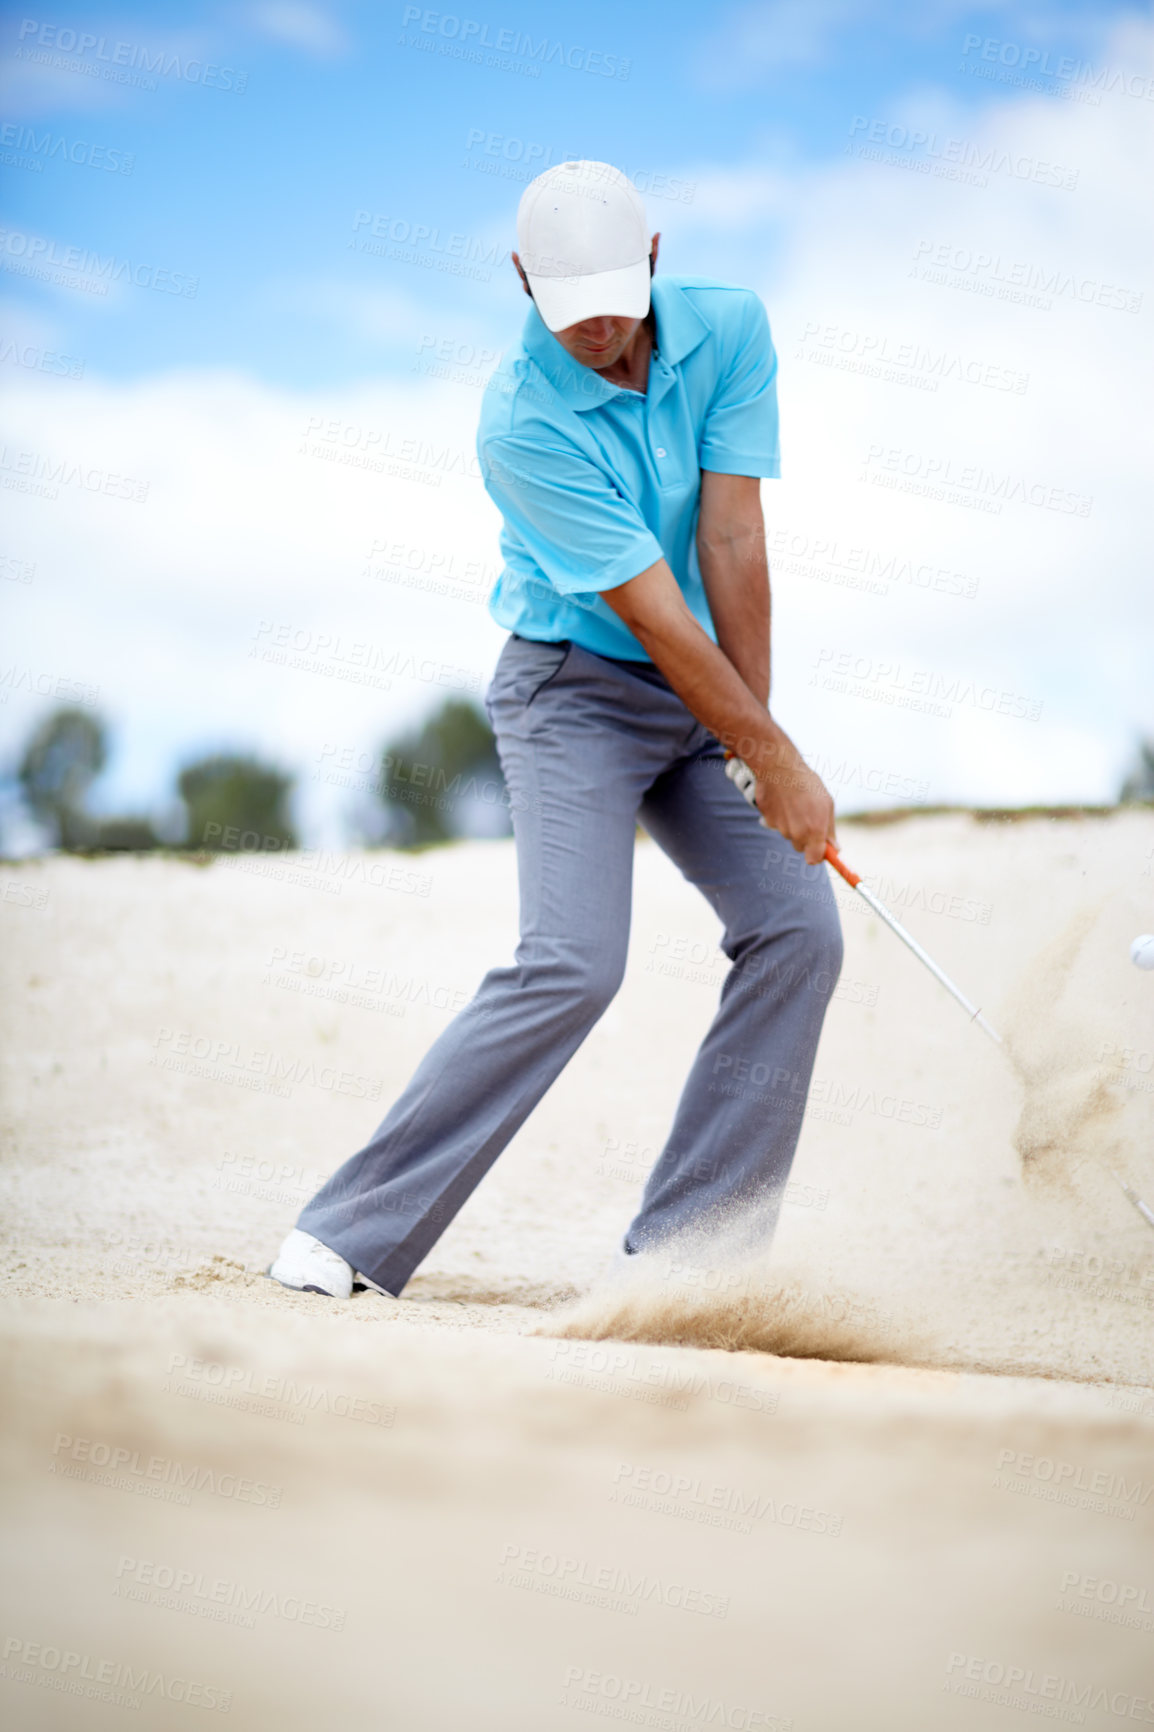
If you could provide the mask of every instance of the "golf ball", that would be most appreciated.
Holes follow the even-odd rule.
[[[1135,938],[1130,947],[1130,958],[1136,966],[1145,970],[1154,970],[1154,935],[1144,934]]]

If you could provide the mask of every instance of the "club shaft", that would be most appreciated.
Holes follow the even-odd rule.
[[[1154,1212],[1130,1186],[1115,1172],[1111,1169],[1112,1174],[1125,1196],[1151,1227],[1154,1227]]]
[[[1003,1045],[1002,1039],[970,1001],[886,907],[861,881],[860,876],[848,867],[832,844],[826,844],[825,858],[829,864],[913,953],[962,1007],[973,1021],[999,1046]],[[746,765],[732,753],[728,753],[727,772],[751,805],[756,803],[756,779]],[[1112,1174],[1127,1199],[1147,1223],[1154,1229],[1154,1211],[1116,1172]]]
[[[979,1007],[975,1007],[904,927],[861,881],[860,876],[847,867],[832,844],[827,844],[825,857],[828,862],[905,944],[962,1007],[970,1017],[996,1045],[1003,1046],[1002,1039],[982,1015]],[[756,804],[756,780],[748,766],[732,752],[727,752],[727,773],[751,805]]]
[[[969,1000],[904,927],[866,886],[859,882],[855,887],[857,893],[906,945],[962,1007],[973,1021],[998,1045],[1003,1045],[1001,1038],[982,1015],[980,1009]]]

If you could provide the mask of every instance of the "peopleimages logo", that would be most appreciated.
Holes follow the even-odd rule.
[[[621,1462],[615,1472],[610,1501],[746,1533],[752,1533],[754,1521],[768,1520],[771,1524],[831,1538],[840,1537],[843,1519],[842,1514],[721,1484],[708,1483],[693,1475],[676,1475],[664,1470]]]
[[[142,1457],[141,1451],[99,1440],[59,1433],[56,1438],[48,1471],[56,1476],[86,1480],[119,1489],[163,1497],[168,1491],[174,1495],[165,1501],[189,1502],[189,1493],[202,1491],[259,1507],[280,1508],[283,1488],[226,1471],[162,1456]]]
[[[1012,178],[1071,191],[1076,190],[1081,170],[994,145],[958,137],[943,137],[935,131],[858,115],[852,119],[845,151],[866,159],[892,162],[951,179],[971,179],[975,185],[988,186],[987,174],[1004,174]],[[889,157],[882,156],[883,148],[895,154]]]
[[[966,704],[987,714],[1033,721],[1039,720],[1044,700],[1025,697],[1009,690],[976,684],[973,680],[932,669],[903,667],[901,663],[829,648],[820,650],[809,684],[900,708],[911,708],[949,720],[955,705]]]
[[[135,155],[116,148],[47,132],[36,132],[32,127],[9,122],[0,125],[0,145],[11,150],[31,153],[30,167],[41,169],[43,160],[63,160],[75,165],[86,166],[106,172],[133,173]]]
[[[407,5],[402,12],[400,46],[421,46],[433,51],[440,37],[440,52],[452,52],[455,57],[514,70],[525,69],[538,77],[540,65],[555,64],[576,71],[622,80],[628,79],[632,64],[630,59],[542,36],[537,42],[528,33],[502,26],[492,33],[490,23],[426,9],[417,5]],[[413,25],[415,35],[408,39],[403,32]],[[512,61],[501,61],[500,56],[513,56]],[[421,43],[421,35],[434,40]],[[492,51],[482,56],[481,50]]]
[[[299,1383],[290,1376],[261,1374],[248,1367],[172,1353],[169,1357],[169,1375],[162,1388],[180,1395],[218,1399],[232,1405],[259,1411],[259,1402],[279,1404],[299,1423],[309,1414],[318,1413],[389,1428],[394,1422],[396,1409],[366,1396],[358,1396],[310,1382]],[[267,1408],[270,1417],[278,1417]]]
[[[472,127],[467,135],[463,165],[479,171],[526,182],[545,170],[562,162],[587,161],[579,150],[561,151],[553,144]],[[617,159],[615,164],[646,199],[664,198],[684,203],[693,203],[698,184]]]
[[[1076,1570],[1066,1570],[1061,1577],[1057,1609],[1065,1613],[1142,1630],[1147,1633],[1154,1631],[1154,1610],[1145,1587],[1084,1574]]]
[[[243,1077],[249,1086],[258,1087],[263,1080],[273,1085],[273,1091],[287,1096],[295,1085],[307,1085],[358,1098],[374,1100],[379,1099],[383,1081],[308,1061],[290,1059],[267,1049],[246,1047],[242,1043],[162,1026],[153,1040],[154,1051],[148,1063],[159,1068],[173,1070],[189,1069],[195,1074],[207,1074],[216,1079]],[[207,1067],[206,1071],[197,1070],[196,1065]]]
[[[267,1589],[207,1575],[200,1570],[122,1555],[116,1571],[114,1595],[208,1617],[216,1621],[237,1623],[244,1627],[255,1627],[256,1614],[336,1631],[343,1630],[347,1614],[344,1608],[332,1607],[286,1592],[283,1587]]]
[[[6,1637],[0,1674],[10,1681],[27,1683],[135,1710],[142,1708],[146,1697],[162,1698],[191,1707],[228,1713],[232,1705],[232,1692],[209,1684],[150,1670],[148,1666],[93,1656],[14,1635]]]
[[[1105,1469],[1091,1469],[1082,1464],[1003,1448],[998,1455],[993,1487],[1133,1521],[1139,1509],[1145,1508],[1154,1493],[1154,1484],[1138,1479],[1129,1482],[1124,1475]]]
[[[7,445],[0,445],[0,485],[15,490],[56,500],[61,486],[73,486],[85,492],[135,503],[147,503],[150,483],[76,460],[28,450],[11,451]]]
[[[765,1709],[751,1707],[732,1700],[697,1696],[679,1688],[621,1674],[605,1673],[585,1666],[571,1665],[565,1671],[562,1701],[563,1705],[602,1716],[648,1725],[680,1729],[689,1726],[729,1728],[733,1732],[792,1732],[794,1721]]]
[[[499,1584],[597,1604],[635,1616],[642,1602],[655,1602],[666,1607],[718,1618],[727,1617],[730,1597],[682,1583],[640,1573],[633,1574],[625,1567],[592,1563],[586,1559],[511,1543],[504,1545],[496,1578]]]
[[[184,57],[170,50],[99,36],[57,24],[25,18],[20,25],[15,57],[42,64],[48,64],[123,83],[133,83],[147,89],[157,89],[154,74],[225,91],[244,92],[249,74],[234,68]]]
[[[916,245],[910,275],[944,286],[967,288],[974,292],[1002,299],[1024,300],[1050,311],[1052,299],[1064,296],[1076,302],[1134,314],[1141,312],[1143,293],[1065,268],[1017,260],[992,252],[948,242],[938,242],[922,239]]]
[[[1055,1673],[1040,1674],[1032,1668],[954,1652],[948,1658],[943,1689],[949,1693],[978,1698],[1081,1724],[1086,1710],[1102,1710],[1140,1724],[1154,1725],[1154,1701],[1101,1685],[1083,1684]]]
[[[0,228],[0,251],[4,256],[24,260],[34,275],[43,267],[78,273],[80,277],[98,280],[102,285],[100,292],[107,293],[107,284],[127,280],[138,287],[153,289],[187,298],[196,298],[199,286],[199,278],[125,256],[110,254],[106,256],[75,244],[59,245],[56,241],[20,230]]]
[[[1154,77],[1119,67],[1100,66],[1069,56],[1058,57],[1053,51],[997,38],[967,34],[963,46],[963,67],[968,73],[977,71],[981,62],[1033,76],[1040,76],[1073,83],[1097,92],[1119,93],[1144,100],[1154,100]]]
[[[1093,507],[1093,498],[1019,474],[986,470],[979,464],[955,465],[954,459],[871,443],[863,460],[867,473],[861,478],[929,497],[958,502],[968,497],[977,507],[999,515],[1005,503],[1018,503],[1089,518]]]

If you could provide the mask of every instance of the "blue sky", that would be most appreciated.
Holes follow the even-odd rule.
[[[48,676],[89,683],[116,736],[102,803],[158,806],[180,760],[219,744],[252,744],[302,776],[301,816],[307,836],[348,834],[337,792],[304,784],[329,736],[365,749],[429,708],[434,695],[412,682],[368,693],[253,666],[248,651],[262,621],[444,652],[485,678],[503,639],[471,594],[446,601],[365,566],[369,548],[390,534],[437,557],[495,559],[496,518],[475,477],[405,480],[335,473],[303,436],[321,422],[436,438],[470,453],[483,374],[520,329],[525,304],[505,254],[522,185],[545,162],[579,154],[618,163],[645,193],[664,269],[751,283],[765,299],[782,359],[784,482],[764,489],[771,533],[872,549],[917,571],[965,571],[966,605],[917,592],[919,579],[862,594],[837,576],[845,560],[777,562],[780,700],[811,759],[834,763],[852,737],[876,787],[895,778],[941,800],[1108,799],[1154,707],[1138,645],[1150,615],[1143,555],[1151,282],[1149,244],[1134,216],[1149,185],[1154,79],[1150,11],[1133,7],[778,0],[722,8],[480,5],[456,14],[406,7],[265,0],[265,4],[6,10],[0,28],[5,76],[0,321],[7,454],[65,451],[138,479],[142,503],[13,492],[5,547],[3,601],[11,624],[0,741],[8,759],[43,712]],[[816,675],[848,653],[1014,692],[1041,708],[1038,726],[994,729],[962,704],[944,727],[896,717],[870,688],[826,697]],[[903,463],[987,464],[1043,494],[1094,496],[1086,522],[1008,505],[995,521],[916,491],[870,487],[895,449]],[[867,357],[904,339],[957,350],[957,364],[1029,380],[1018,397],[868,370]],[[989,281],[1011,272],[1068,277],[1047,308],[1006,300]],[[82,253],[177,288],[83,281]],[[1017,167],[945,179],[942,163],[1005,148]],[[843,807],[888,803],[856,772],[837,793]],[[928,271],[936,256],[987,261],[963,281]],[[472,53],[517,57],[512,69],[460,57],[466,32]],[[136,83],[91,75],[122,64]],[[397,248],[423,229],[415,260]]]
[[[144,53],[219,65],[222,89],[161,73],[155,91],[120,87],[78,72],[18,61],[5,116],[72,142],[92,142],[134,158],[131,174],[102,171],[48,156],[42,172],[9,172],[6,205],[9,226],[198,279],[195,298],[138,292],[107,308],[91,297],[20,284],[20,298],[51,312],[68,348],[112,379],[133,378],[170,365],[238,366],[270,382],[312,386],[343,383],[410,359],[388,328],[354,329],[334,311],[333,290],[411,289],[412,267],[350,251],[357,211],[434,230],[443,249],[459,234],[486,256],[511,245],[519,182],[463,166],[469,161],[497,169],[576,154],[621,163],[637,176],[685,180],[685,163],[705,158],[718,170],[760,151],[786,172],[841,156],[852,115],[887,116],[913,87],[945,87],[960,109],[985,110],[1007,89],[960,73],[967,37],[1099,64],[1115,7],[842,3],[818,0],[706,10],[680,1],[659,10],[639,5],[478,5],[470,12],[433,12],[395,4],[62,8],[48,19],[6,8],[4,50],[52,54],[69,29],[104,40],[60,61],[112,65],[118,41]],[[509,266],[487,285],[423,269],[419,289],[438,326],[481,326],[503,341],[520,306]],[[452,20],[482,25],[495,43],[504,30],[528,41],[540,76],[486,69],[438,51],[461,44]],[[656,224],[667,215],[665,269],[726,272],[724,244],[708,259],[677,227],[679,198],[651,200]],[[559,64],[558,49],[577,63],[612,68],[612,77]],[[419,39],[438,53],[401,45]]]

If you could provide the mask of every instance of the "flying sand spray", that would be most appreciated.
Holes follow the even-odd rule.
[[[825,860],[917,957],[994,1043],[1004,1048],[1003,1040],[981,1013],[950,979],[905,928],[844,862],[833,844],[827,842],[824,854]],[[756,786],[754,774],[736,754],[726,752],[726,773],[749,803],[755,805]],[[1142,935],[1131,948],[1131,957],[1139,967],[1154,968],[1154,937]],[[1110,1171],[1126,1197],[1149,1225],[1154,1229],[1154,1212],[1120,1176]]]

